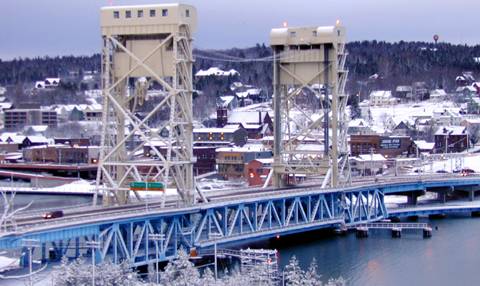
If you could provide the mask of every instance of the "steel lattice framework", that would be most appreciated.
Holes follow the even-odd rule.
[[[103,128],[97,182],[97,189],[104,192],[104,205],[125,204],[129,199],[129,183],[133,181],[160,181],[171,186],[176,186],[184,202],[190,205],[194,200],[194,188],[193,165],[195,160],[192,149],[193,132],[192,103],[193,84],[192,79],[192,31],[195,26],[195,10],[191,5],[166,5],[111,7],[102,9],[102,32],[103,38],[102,61],[103,96]],[[163,98],[152,109],[139,111],[139,107],[146,101],[145,95],[149,85],[156,83],[164,92]],[[147,159],[138,159],[134,156],[143,150],[144,146],[151,146],[151,156]],[[139,138],[140,142],[127,150],[127,143]],[[141,18],[133,19],[132,12],[142,11]],[[127,19],[122,19],[123,13],[129,13]],[[155,119],[162,116],[167,118],[160,121]],[[150,11],[150,18],[144,15]],[[133,89],[131,81],[136,81]]]
[[[338,24],[331,27],[287,28],[273,29],[271,33],[271,43],[274,54],[274,110],[275,124],[274,133],[275,137],[274,154],[274,185],[278,187],[283,185],[292,175],[325,176],[324,186],[336,187],[340,177],[346,180],[345,170],[348,157],[348,151],[346,143],[346,118],[345,109],[347,98],[344,92],[348,72],[344,69],[347,54],[345,50],[345,29]],[[298,103],[298,99],[306,93],[312,93],[317,99],[316,106],[311,107],[314,112],[308,112]],[[316,150],[308,147],[309,141],[318,146],[323,145],[325,150]]]

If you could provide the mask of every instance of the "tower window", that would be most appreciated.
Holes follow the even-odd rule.
[[[162,16],[165,16],[163,17],[168,16],[168,9],[162,9]]]
[[[150,17],[155,17],[156,15],[156,10],[152,10],[154,9],[150,10]]]
[[[120,15],[119,11],[115,11],[113,12],[113,16],[115,19],[119,19]]]
[[[190,13],[189,9],[186,9],[185,13],[186,17],[190,17]]]
[[[131,18],[132,14],[131,16],[131,12],[132,11],[128,10],[126,11],[125,12],[125,17],[127,18]]]
[[[138,18],[142,18],[144,14],[143,10],[138,10],[137,12],[137,16]]]
[[[297,32],[294,31],[290,32],[290,37],[296,37],[296,33]]]

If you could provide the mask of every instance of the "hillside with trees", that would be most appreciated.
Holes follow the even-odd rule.
[[[365,96],[371,89],[388,89],[392,90],[399,85],[410,85],[415,82],[425,82],[429,88],[444,88],[448,91],[455,88],[455,77],[465,71],[471,71],[474,75],[478,75],[480,71],[480,46],[455,45],[447,43],[436,44],[424,42],[403,42],[391,43],[380,41],[349,42],[346,47],[349,53],[347,64],[349,71],[349,79],[347,87],[347,92],[354,94],[360,93]],[[250,84],[263,89],[270,95],[272,90],[272,50],[263,44],[258,44],[254,47],[241,49],[235,48],[224,50],[194,50],[195,57],[194,72],[214,66],[227,70],[234,69],[240,73],[239,78],[230,80],[238,80],[246,84]],[[100,71],[100,56],[97,54],[92,56],[82,56],[48,57],[28,59],[17,59],[10,61],[0,61],[0,85],[6,86],[27,85],[46,77],[79,78],[87,71]],[[196,81],[196,88],[212,95],[217,95],[227,88],[230,82]]]

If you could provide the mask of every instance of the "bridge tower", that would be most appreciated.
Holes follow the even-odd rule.
[[[193,6],[178,4],[161,4],[159,5],[121,6],[105,7],[101,9],[102,56],[103,124],[100,156],[97,179],[97,192],[102,189],[104,205],[125,204],[129,201],[130,187],[131,182],[141,182],[146,186],[151,182],[160,182],[167,186],[176,187],[185,203],[192,204],[194,200],[194,189],[193,164],[195,160],[192,149],[193,132],[192,115],[192,34],[196,28],[197,11]],[[151,86],[160,91],[153,95],[148,91]]]
[[[291,28],[287,27],[272,29],[270,39],[274,55],[273,69],[274,93],[274,151],[273,184],[278,188],[297,175],[310,176],[324,176],[323,186],[337,186],[343,169],[347,168],[348,153],[345,128],[346,116],[344,111],[347,100],[344,92],[347,75],[345,68],[346,53],[345,48],[346,37],[344,28],[337,22],[336,26],[322,27],[303,27]],[[324,145],[323,149],[317,147]]]

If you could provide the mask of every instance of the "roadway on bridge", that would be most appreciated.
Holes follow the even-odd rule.
[[[109,207],[105,208],[101,207],[83,207],[75,209],[65,210],[65,216],[61,218],[49,220],[44,220],[38,212],[31,216],[23,217],[19,218],[16,223],[16,230],[5,233],[3,235],[16,233],[17,234],[33,231],[55,229],[83,224],[104,222],[127,218],[151,216],[157,216],[163,214],[178,212],[194,212],[205,207],[209,207],[215,204],[234,204],[240,202],[246,202],[250,200],[258,200],[263,198],[267,199],[275,197],[283,197],[314,193],[329,193],[359,189],[378,188],[384,186],[403,183],[432,182],[441,182],[450,180],[462,181],[466,181],[480,178],[476,176],[467,177],[451,174],[433,174],[429,176],[403,176],[399,177],[363,178],[352,182],[352,185],[344,188],[330,189],[320,189],[320,184],[309,184],[281,189],[265,188],[248,188],[236,190],[225,190],[208,193],[209,203],[201,203],[188,207],[180,206],[177,196],[169,196],[163,208],[161,202],[138,203],[122,206]],[[420,206],[409,209],[389,209],[389,214],[398,214],[416,210],[423,211]],[[449,209],[461,208],[463,204],[452,204]],[[435,208],[441,209],[443,205],[439,205]],[[427,206],[424,206],[424,211],[428,211]],[[477,202],[479,209],[480,207],[480,202]],[[477,207],[476,205],[470,208]]]

